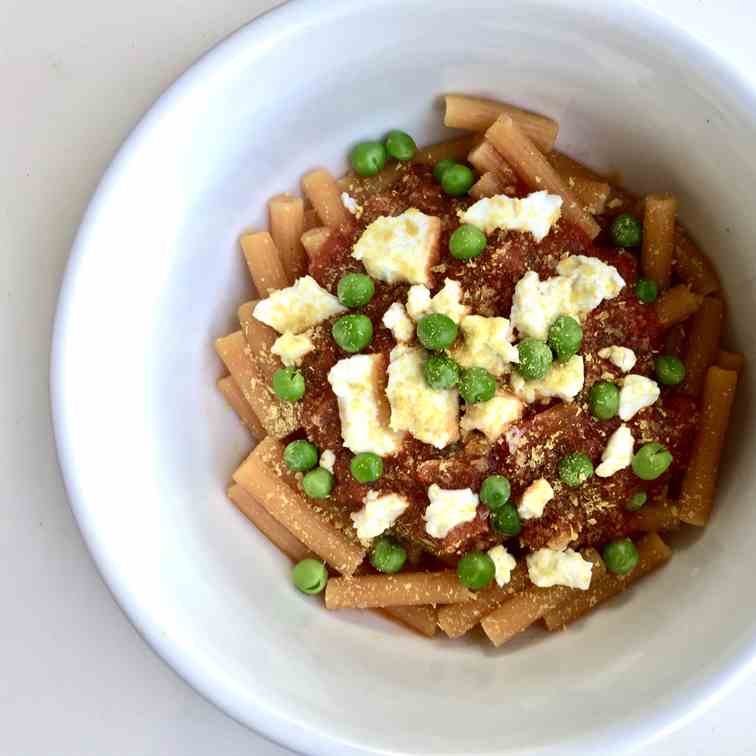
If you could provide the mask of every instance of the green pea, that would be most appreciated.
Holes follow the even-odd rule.
[[[387,136],[385,142],[386,152],[392,157],[400,161],[409,161],[416,155],[417,146],[413,138],[405,132],[400,130],[391,130]]]
[[[294,584],[301,592],[308,594],[319,594],[325,587],[328,580],[328,574],[325,565],[321,562],[311,558],[299,561],[292,569],[292,576]]]
[[[461,260],[468,260],[480,256],[485,249],[487,242],[485,234],[475,226],[470,224],[465,224],[458,227],[452,234],[449,241],[449,247],[451,255],[455,258]]]
[[[324,468],[319,467],[306,473],[302,481],[302,486],[306,495],[312,498],[319,499],[323,499],[329,497],[334,485],[334,479],[332,474]]]
[[[496,389],[496,379],[486,369],[478,367],[474,367],[463,370],[460,377],[459,386],[459,393],[467,404],[471,404],[488,401],[495,395]]]
[[[578,321],[569,316],[562,315],[555,320],[550,327],[548,333],[548,345],[553,351],[560,362],[566,362],[578,352],[582,343],[583,331]]]
[[[661,444],[657,442],[651,442],[643,445],[634,455],[632,461],[632,468],[634,473],[643,480],[654,480],[661,476],[670,466],[673,460],[672,454]]]
[[[340,318],[332,325],[332,335],[337,344],[342,350],[352,353],[358,352],[370,344],[373,336],[373,324],[367,316],[359,314],[351,314]]]
[[[527,380],[540,380],[546,376],[552,364],[553,358],[551,350],[545,342],[534,338],[526,338],[518,344],[519,363],[515,364],[515,368],[520,375]]]
[[[511,493],[511,488],[509,480],[505,476],[499,475],[494,475],[486,477],[482,484],[479,495],[480,501],[486,505],[490,510],[497,510],[504,506],[509,501]]]
[[[350,464],[351,475],[360,483],[368,483],[376,481],[382,476],[384,467],[382,458],[377,454],[370,452],[364,452],[354,456]]]
[[[633,494],[628,500],[625,506],[625,510],[632,512],[640,510],[645,504],[648,498],[646,492],[640,491]]]
[[[382,573],[392,574],[401,570],[405,563],[407,558],[407,554],[406,549],[393,538],[386,536],[381,536],[374,541],[370,554],[370,562],[375,569]]]
[[[611,572],[620,575],[624,575],[630,572],[635,568],[639,561],[639,554],[633,542],[628,538],[611,542],[604,547],[603,552],[603,558],[607,568]]]
[[[658,287],[656,282],[652,279],[645,278],[641,278],[636,282],[635,291],[638,300],[647,304],[653,303],[658,298]]]
[[[684,363],[676,357],[669,355],[660,356],[655,359],[655,370],[657,378],[662,384],[671,386],[680,384],[684,380],[686,373],[686,369]]]
[[[589,402],[592,415],[599,420],[608,420],[616,416],[619,410],[620,394],[620,390],[615,384],[605,381],[600,381],[592,386],[589,395]]]
[[[450,389],[458,384],[460,377],[460,369],[458,364],[451,358],[445,355],[435,354],[429,357],[425,364],[423,369],[426,382],[430,388],[438,390]]]
[[[305,381],[301,372],[292,367],[278,369],[272,376],[271,384],[275,394],[281,400],[289,402],[295,402],[299,400],[304,396],[305,390]]]
[[[520,519],[517,510],[510,502],[493,512],[491,521],[494,530],[500,533],[511,536],[515,536],[520,533],[522,528]]]
[[[445,193],[451,196],[461,196],[466,195],[475,182],[475,176],[472,170],[468,166],[456,163],[444,170],[441,179],[441,184]]]
[[[318,451],[315,445],[305,440],[296,440],[289,443],[284,449],[283,458],[286,465],[290,470],[301,472],[310,470],[316,466],[318,462]]]
[[[417,324],[416,330],[419,341],[428,349],[432,351],[440,351],[447,348],[453,344],[457,337],[458,331],[458,327],[448,316],[438,313],[434,313],[422,317]]]
[[[368,275],[357,273],[349,273],[342,277],[338,283],[337,292],[337,296],[342,305],[346,307],[353,308],[363,307],[370,302],[374,295],[375,291],[375,286],[373,281]]]
[[[571,487],[578,487],[588,480],[593,474],[593,465],[590,459],[586,454],[579,452],[574,452],[564,457],[559,463],[558,469],[560,478],[565,484]]]
[[[615,246],[622,247],[636,247],[640,245],[642,238],[642,226],[641,222],[629,213],[623,213],[615,218],[611,225],[610,230],[611,237]]]
[[[494,577],[495,573],[495,566],[493,561],[489,555],[480,551],[473,551],[464,555],[458,563],[457,572],[459,578],[463,585],[472,590],[478,590],[483,588],[489,584]]]
[[[365,177],[376,175],[385,167],[387,156],[386,149],[382,143],[374,141],[367,141],[358,144],[353,149],[350,155],[350,161],[353,168],[358,175]]]
[[[433,175],[440,184],[443,176],[447,169],[455,165],[455,161],[448,159],[442,159],[436,163],[433,170]]]

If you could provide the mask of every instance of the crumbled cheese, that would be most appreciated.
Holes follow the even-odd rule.
[[[411,318],[416,321],[425,315],[433,313],[443,314],[447,316],[457,324],[469,313],[470,308],[462,304],[463,292],[459,282],[447,278],[442,289],[432,298],[429,289],[421,284],[410,287],[407,300],[407,311]]]
[[[575,355],[564,363],[553,363],[544,379],[526,381],[519,373],[515,372],[511,375],[511,387],[515,394],[529,405],[534,402],[558,398],[570,403],[582,389],[584,384],[584,367],[583,356]]]
[[[637,359],[634,351],[626,347],[618,346],[612,346],[598,350],[598,356],[609,361],[625,373],[629,372],[635,366]]]
[[[527,489],[523,492],[520,503],[518,507],[518,513],[523,520],[532,519],[541,517],[546,505],[554,496],[554,491],[552,487],[545,478],[540,478],[529,485]]]
[[[310,333],[306,332],[302,334],[285,333],[277,338],[272,347],[271,352],[280,357],[284,365],[288,367],[297,366],[301,364],[303,358],[315,348],[310,338]]]
[[[258,320],[270,326],[280,333],[300,333],[335,315],[346,311],[337,298],[324,289],[310,276],[300,277],[291,287],[271,292],[270,296],[258,303],[253,312],[253,316]]]
[[[363,262],[368,273],[374,278],[391,283],[401,282],[430,285],[432,280],[432,268],[439,259],[440,218],[426,215],[412,207],[398,216],[381,216],[367,227],[353,248],[352,257]]]
[[[512,344],[513,336],[510,320],[502,317],[485,317],[477,315],[469,315],[462,318],[460,325],[464,341],[451,349],[452,357],[463,367],[483,367],[497,377],[509,371],[510,363],[519,361],[518,349]]]
[[[333,451],[327,449],[321,453],[319,462],[319,466],[327,470],[332,474],[334,473],[334,467],[336,459],[335,455]]]
[[[482,198],[469,207],[460,217],[463,223],[471,224],[488,234],[497,229],[531,232],[536,241],[541,241],[549,232],[561,215],[562,197],[543,191],[532,193],[524,198],[512,198],[502,194],[491,197]]]
[[[356,529],[358,538],[363,542],[380,535],[393,525],[396,520],[401,516],[408,507],[410,503],[406,497],[394,493],[380,494],[376,491],[369,491],[363,500],[363,505],[362,509],[350,515]]]
[[[438,485],[434,484],[429,487],[428,492],[430,502],[423,516],[426,522],[426,532],[436,538],[443,538],[456,526],[473,520],[476,515],[478,503],[478,496],[470,488],[451,490],[441,489]]]
[[[328,379],[338,400],[342,437],[344,441],[344,446],[354,453],[371,452],[383,456],[395,453],[401,448],[403,435],[388,428],[388,416],[389,412],[382,389],[383,383],[384,357],[378,354],[371,355],[358,355],[339,360],[329,372]]]
[[[503,587],[510,582],[512,570],[516,567],[516,560],[507,550],[503,545],[498,545],[490,549],[487,553],[494,563],[495,569],[495,580],[499,587]]]
[[[614,198],[607,203],[607,207],[611,209],[615,209],[622,206],[623,204],[623,200],[619,198]]]
[[[489,442],[493,443],[504,433],[509,424],[518,420],[522,417],[524,406],[520,400],[507,391],[500,389],[492,399],[466,406],[460,425],[462,432],[466,434],[474,430],[478,430],[484,433]]]
[[[541,281],[536,271],[528,271],[516,284],[510,318],[521,337],[530,336],[543,340],[547,338],[549,327],[559,315],[568,315],[580,320],[604,300],[616,297],[624,286],[625,282],[614,267],[594,258],[578,255],[564,258],[557,266],[558,275]]]
[[[590,586],[593,563],[584,559],[581,554],[571,549],[560,551],[547,548],[542,548],[528,555],[527,560],[528,571],[530,580],[535,586],[545,588],[559,585],[582,590],[587,590]]]
[[[629,466],[632,461],[634,445],[634,438],[630,429],[627,425],[622,424],[611,436],[602,454],[602,462],[595,469],[596,475],[600,477],[608,477]]]
[[[388,370],[388,383],[386,392],[391,408],[390,428],[395,431],[409,431],[416,439],[440,449],[458,440],[459,436],[458,418],[459,412],[459,399],[457,390],[434,390],[427,385],[423,372],[423,366],[428,354],[422,348],[411,348],[399,345],[392,350]]]
[[[359,219],[363,213],[363,207],[357,203],[357,201],[346,192],[341,193],[341,200],[344,207],[353,215]]]
[[[411,341],[415,333],[415,327],[412,321],[408,316],[404,307],[400,302],[394,302],[386,311],[383,316],[382,321],[383,325],[391,331],[395,339],[398,343]]]
[[[620,393],[619,410],[618,414],[621,420],[626,421],[630,420],[641,410],[654,404],[660,396],[660,390],[658,385],[655,381],[640,375],[633,374],[625,376]]]

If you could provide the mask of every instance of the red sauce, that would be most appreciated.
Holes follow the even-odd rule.
[[[629,423],[637,442],[657,440],[669,447],[675,461],[665,476],[649,486],[626,469],[606,479],[595,477],[578,489],[570,489],[558,480],[557,465],[562,456],[573,451],[583,451],[597,464],[609,437],[619,425],[619,420],[601,422],[593,420],[585,404],[591,385],[604,376],[620,376],[620,370],[596,354],[601,348],[619,344],[634,349],[639,360],[633,372],[652,375],[654,354],[662,348],[664,334],[652,307],[639,303],[632,292],[639,263],[630,253],[595,246],[581,231],[562,220],[540,244],[529,234],[497,232],[489,236],[486,252],[472,262],[457,261],[448,254],[448,238],[459,224],[457,211],[470,205],[473,200],[446,197],[426,166],[412,166],[391,189],[373,196],[355,196],[364,209],[360,220],[333,233],[310,265],[310,274],[324,287],[333,293],[341,276],[350,271],[365,272],[362,264],[351,257],[352,246],[367,225],[381,215],[396,215],[411,207],[442,218],[441,260],[435,272],[434,290],[440,289],[446,277],[461,282],[466,302],[476,314],[509,316],[515,284],[527,270],[536,270],[542,279],[555,274],[558,261],[568,254],[594,256],[616,267],[628,285],[617,298],[605,302],[586,317],[582,350],[586,375],[585,387],[573,404],[531,405],[525,417],[492,446],[479,434],[439,451],[408,436],[400,455],[384,460],[384,475],[376,484],[366,485],[355,482],[348,469],[352,454],[343,447],[337,401],[326,378],[331,367],[346,356],[330,337],[331,321],[315,328],[315,350],[304,360],[303,369],[308,388],[303,401],[304,432],[317,446],[334,451],[336,484],[329,504],[348,513],[359,509],[370,488],[405,495],[412,504],[393,526],[396,535],[442,558],[474,548],[487,548],[504,539],[489,528],[487,509],[481,505],[474,521],[456,527],[441,541],[426,534],[423,514],[428,503],[427,487],[435,482],[443,488],[478,488],[485,477],[493,472],[508,475],[515,502],[530,482],[546,476],[556,492],[541,518],[525,522],[519,543],[530,549],[551,545],[596,545],[630,532],[623,506],[633,492],[646,489],[653,495],[678,478],[687,465],[697,413],[694,403],[665,388],[658,404],[641,412]],[[374,324],[374,338],[369,351],[388,354],[396,342],[380,320],[393,301],[405,302],[408,286],[376,282],[376,296],[363,310]]]

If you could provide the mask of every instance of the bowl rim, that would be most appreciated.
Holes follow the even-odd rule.
[[[170,645],[147,610],[126,587],[120,569],[99,540],[79,478],[79,461],[72,435],[75,420],[66,400],[63,380],[68,368],[65,346],[72,328],[73,290],[89,251],[88,238],[101,210],[108,202],[131,155],[170,110],[174,100],[203,85],[221,69],[233,68],[242,52],[261,54],[293,30],[307,25],[317,15],[319,21],[356,10],[351,0],[331,0],[326,9],[320,0],[291,0],[252,19],[207,50],[156,99],[122,143],[102,177],[84,213],[67,262],[55,312],[51,342],[50,395],[53,431],[60,469],[70,505],[89,552],[115,602],[144,641],[195,691],[230,717],[274,743],[292,751],[320,756],[348,756],[352,754],[402,754],[344,740],[333,730],[315,729],[289,718],[284,711],[272,711],[259,695],[253,712],[239,705],[233,682],[221,679],[201,663],[200,653],[181,651]],[[633,751],[663,738],[682,727],[720,701],[756,669],[756,635],[743,650],[733,653],[715,673],[689,687],[683,700],[673,699],[652,716],[611,726],[586,737],[562,745],[577,746],[584,753],[601,753],[622,743],[622,752]],[[622,6],[655,32],[683,50],[696,55],[718,80],[756,113],[756,86],[718,51],[653,8],[632,0],[619,0]],[[545,0],[564,9],[594,9],[605,14],[606,6],[597,0]],[[402,0],[362,0],[360,6],[388,6]]]

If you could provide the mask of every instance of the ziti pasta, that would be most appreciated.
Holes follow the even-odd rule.
[[[719,343],[725,314],[717,271],[677,222],[675,197],[656,193],[641,199],[605,176],[553,149],[559,126],[553,119],[492,100],[453,95],[447,96],[445,123],[470,133],[420,150],[403,130],[357,144],[350,153],[351,172],[338,179],[322,168],[308,171],[301,180],[305,198],[282,194],[269,200],[270,229],[243,234],[240,242],[258,298],[239,304],[239,330],[215,342],[228,373],[217,386],[259,442],[234,474],[228,497],[268,539],[296,562],[292,581],[305,594],[324,594],[326,609],[376,609],[427,636],[461,637],[477,626],[497,647],[528,627],[563,628],[665,562],[672,552],[657,533],[706,523],[714,506],[717,476],[743,356]]]

